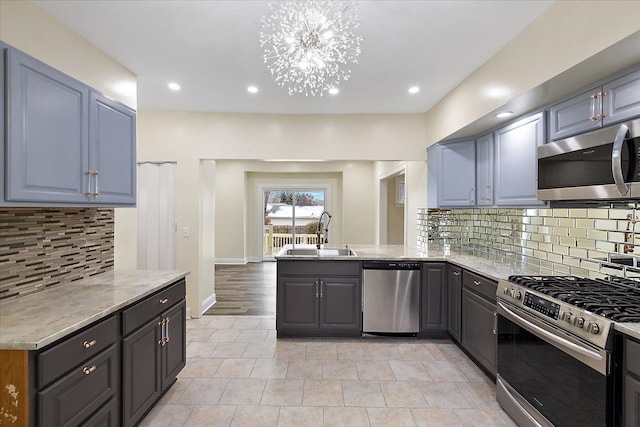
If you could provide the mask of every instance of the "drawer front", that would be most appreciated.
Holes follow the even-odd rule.
[[[43,351],[37,356],[38,370],[37,378],[38,380],[38,388],[44,387],[54,380],[65,374],[75,367],[81,364],[86,360],[96,355],[116,342],[118,338],[118,329],[116,316],[112,316],[69,338],[47,350]]]
[[[496,301],[497,283],[478,275],[465,270],[463,270],[463,286],[468,288],[474,292],[478,293],[483,296],[494,302]]]
[[[130,308],[124,310],[122,314],[122,321],[123,335],[127,335],[147,323],[153,318],[158,316],[165,310],[179,302],[185,298],[186,289],[184,280],[180,280],[161,291],[144,299]]]
[[[627,338],[625,340],[625,352],[624,357],[626,370],[640,377],[640,343]]]
[[[44,390],[38,393],[38,411],[39,425],[44,427],[53,426],[74,426],[79,425],[113,396],[115,396],[119,388],[119,381],[118,346],[114,345],[80,366]]]
[[[360,262],[356,261],[300,261],[291,260],[287,261],[278,261],[277,270],[278,268],[278,275],[289,275],[323,277],[334,276],[360,276]]]

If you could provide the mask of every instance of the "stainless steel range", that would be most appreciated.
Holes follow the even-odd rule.
[[[587,279],[571,276],[513,276],[498,283],[498,356],[497,399],[500,404],[520,426],[620,426],[619,398],[615,394],[617,376],[613,374],[617,356],[613,336],[613,322],[640,322],[640,283],[628,279],[612,278],[608,280]]]

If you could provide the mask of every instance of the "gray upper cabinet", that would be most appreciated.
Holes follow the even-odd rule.
[[[136,115],[134,111],[93,91],[90,96],[90,119],[89,123],[90,135],[90,170],[94,172],[92,183],[92,189],[95,199],[104,203],[123,204],[135,204],[136,198],[136,154],[135,149]]]
[[[11,201],[30,201],[83,203],[87,201],[84,171],[88,171],[88,107],[89,89],[77,81],[31,57],[14,49],[7,49],[7,94],[8,98],[6,156],[6,200]]]
[[[475,187],[476,172],[475,151],[475,141],[471,140],[446,144],[441,147],[440,154],[440,167],[438,175],[438,206],[445,207],[474,207],[476,194]]]
[[[476,139],[476,186],[477,206],[490,206],[494,204],[494,170],[493,166],[494,158],[494,153],[493,146],[494,142],[492,133]]]
[[[495,136],[495,204],[505,206],[541,205],[545,203],[536,199],[537,183],[537,147],[544,143],[544,113],[538,113],[518,121],[496,131]]]
[[[607,125],[616,122],[622,121],[636,116],[640,116],[640,69],[638,71],[617,79],[603,86],[602,109],[603,107],[603,125]]]
[[[119,103],[106,98],[82,83],[20,51],[7,47],[5,51],[5,65],[6,109],[6,139],[0,155],[0,205],[7,206],[118,206],[135,205],[136,173],[135,139],[136,131],[136,115],[134,111]]]
[[[587,91],[558,104],[553,106],[549,110],[549,140],[556,140],[561,139],[597,128],[601,126],[600,120],[596,118],[599,113],[599,104],[597,104],[595,96],[600,89]]]
[[[558,140],[617,122],[623,121],[636,116],[640,116],[640,70],[613,80],[601,86],[597,86],[553,106],[549,110],[549,140]]]

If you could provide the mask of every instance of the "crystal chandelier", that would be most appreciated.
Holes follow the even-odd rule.
[[[357,63],[357,57],[361,52],[360,45],[363,39],[354,33],[360,24],[357,12],[358,1],[348,1],[305,0],[306,1],[275,1],[269,3],[270,15],[262,18],[261,46],[264,50],[263,60],[269,69],[276,84],[287,89],[289,94],[303,93],[307,96],[320,95],[350,78],[351,71],[349,67],[351,63]]]

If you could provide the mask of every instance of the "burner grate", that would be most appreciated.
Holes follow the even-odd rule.
[[[606,279],[592,279],[573,276],[510,276],[509,281],[550,296],[564,302],[584,309],[615,321],[624,322],[640,322],[640,283],[633,280],[615,277],[610,277]]]

